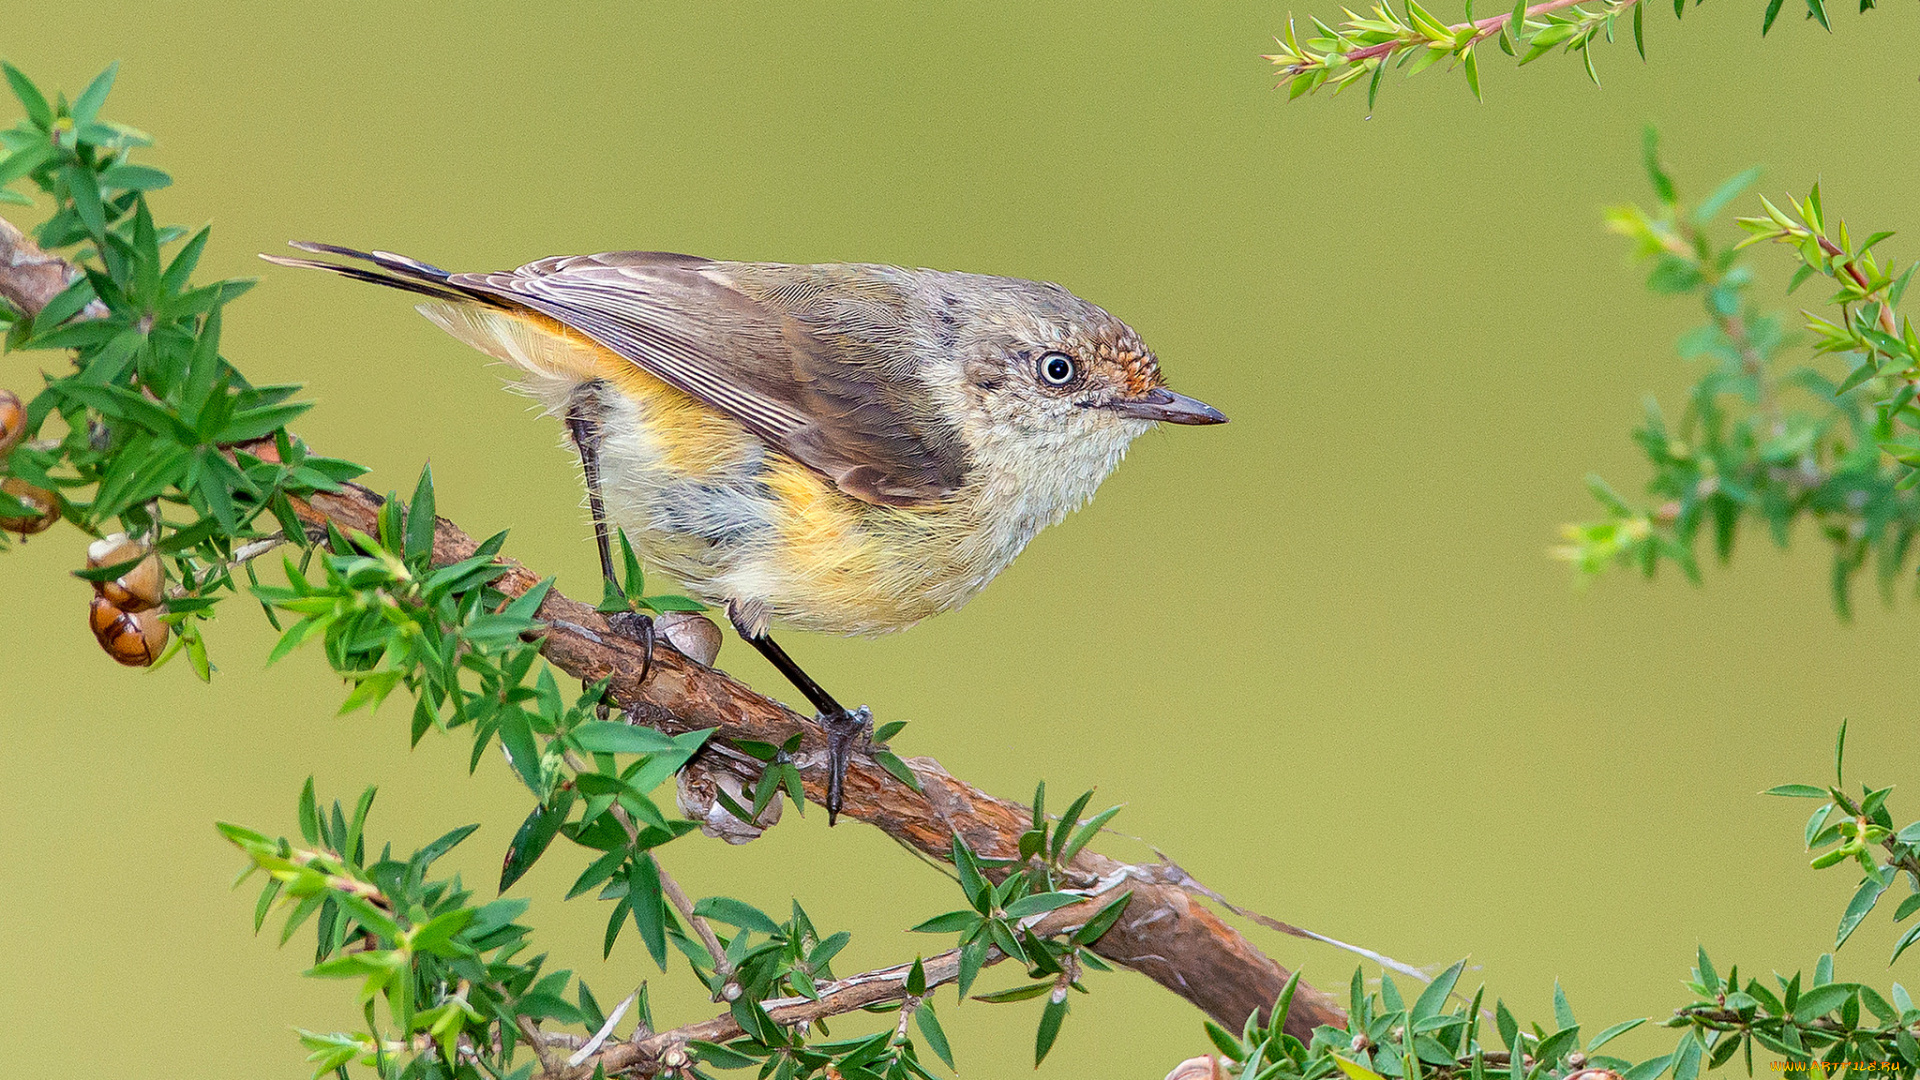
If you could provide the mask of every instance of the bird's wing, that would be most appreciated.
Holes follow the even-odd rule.
[[[648,251],[545,259],[509,272],[447,275],[445,284],[524,306],[578,330],[648,373],[734,419],[768,443],[823,474],[845,493],[872,504],[910,506],[931,504],[956,491],[965,479],[966,457],[954,427],[932,413],[923,384],[893,346],[862,338],[871,334],[835,334],[788,309],[777,291],[757,298],[728,285],[706,260]],[[812,275],[810,268],[784,267],[796,275]]]

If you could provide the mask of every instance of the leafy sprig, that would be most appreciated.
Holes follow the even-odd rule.
[[[1579,0],[1550,0],[1530,7],[1522,0],[1510,11],[1477,20],[1468,0],[1465,21],[1447,25],[1413,0],[1404,0],[1404,14],[1395,12],[1389,2],[1376,5],[1367,19],[1349,11],[1337,28],[1311,17],[1316,35],[1300,41],[1290,17],[1277,51],[1262,57],[1275,65],[1291,100],[1329,87],[1336,93],[1366,77],[1368,81],[1368,108],[1373,107],[1388,66],[1403,69],[1411,77],[1444,58],[1462,69],[1474,97],[1481,98],[1477,47],[1491,38],[1499,49],[1523,66],[1556,49],[1581,55],[1589,77],[1599,83],[1589,47],[1597,35],[1612,41],[1616,19],[1631,11],[1636,44],[1641,44],[1641,8],[1637,0],[1601,0],[1594,11],[1579,6]]]
[[[1751,235],[1738,246],[1716,241],[1710,224],[1757,177],[1757,170],[1742,171],[1697,203],[1683,204],[1649,130],[1643,158],[1657,200],[1652,210],[1633,204],[1608,211],[1608,227],[1634,241],[1637,255],[1651,263],[1647,286],[1656,293],[1699,296],[1709,322],[1681,336],[1679,353],[1707,364],[1676,422],[1650,399],[1635,438],[1652,468],[1650,507],[1634,505],[1596,476],[1587,481],[1607,516],[1565,528],[1567,542],[1554,553],[1575,565],[1586,580],[1615,565],[1635,568],[1651,578],[1663,561],[1698,579],[1694,550],[1703,531],[1723,561],[1731,557],[1742,521],[1758,519],[1777,544],[1785,546],[1797,520],[1812,519],[1834,549],[1830,587],[1837,611],[1850,611],[1852,582],[1871,561],[1887,597],[1906,564],[1920,519],[1911,466],[1899,459],[1917,451],[1902,429],[1920,426],[1911,388],[1910,324],[1898,338],[1885,332],[1907,276],[1877,262],[1871,250],[1885,235],[1854,249],[1844,232],[1832,241],[1804,218],[1824,221],[1817,194],[1788,214],[1741,221]],[[1766,239],[1789,241],[1804,261],[1794,285],[1822,273],[1838,283],[1839,322],[1806,316],[1817,337],[1815,354],[1849,356],[1851,373],[1833,375],[1807,365],[1782,371],[1779,357],[1794,341],[1777,315],[1760,310],[1748,299],[1754,271],[1740,258],[1743,247]]]
[[[1646,56],[1643,4],[1636,0],[1549,0],[1529,6],[1525,0],[1518,0],[1510,11],[1476,19],[1472,0],[1466,0],[1464,21],[1450,24],[1421,6],[1417,0],[1404,0],[1400,13],[1388,1],[1375,5],[1367,18],[1344,8],[1346,17],[1336,28],[1310,15],[1315,35],[1300,40],[1290,15],[1276,52],[1262,57],[1274,65],[1291,100],[1327,88],[1338,92],[1366,77],[1368,81],[1368,108],[1373,109],[1384,74],[1390,65],[1412,76],[1443,59],[1463,71],[1471,93],[1481,98],[1477,47],[1490,39],[1521,67],[1558,48],[1564,54],[1579,54],[1590,81],[1600,84],[1591,48],[1597,37],[1613,42],[1618,19],[1630,14],[1634,44],[1642,61]],[[1825,0],[1804,0],[1808,17],[1831,31]],[[1769,32],[1782,8],[1784,0],[1770,0],[1763,17],[1762,35]],[[1684,16],[1687,0],[1673,0],[1676,19]],[[1862,13],[1872,8],[1876,0],[1860,0]]]
[[[1844,771],[1847,724],[1842,724],[1836,740],[1832,785],[1786,784],[1768,789],[1767,795],[1822,800],[1805,826],[1806,847],[1815,854],[1810,865],[1818,870],[1855,862],[1862,874],[1836,931],[1835,950],[1843,946],[1889,888],[1904,875],[1909,891],[1892,916],[1897,924],[1920,912],[1920,820],[1897,828],[1886,803],[1893,787],[1873,788],[1865,785],[1856,797],[1845,790]],[[1895,961],[1920,938],[1920,923],[1916,923],[1897,939],[1889,963]]]
[[[24,180],[53,201],[54,213],[34,231],[46,248],[70,247],[82,273],[38,313],[7,312],[9,349],[62,350],[73,357],[69,373],[49,376],[27,407],[25,441],[0,462],[0,473],[57,495],[63,517],[94,536],[120,531],[167,558],[167,618],[177,631],[169,656],[184,648],[203,679],[211,669],[199,628],[219,598],[235,590],[236,551],[266,537],[305,542],[288,499],[330,489],[364,470],[352,463],[310,455],[284,428],[309,407],[292,399],[298,386],[252,386],[220,352],[222,309],[252,285],[237,279],[196,286],[191,280],[210,233],[156,225],[145,194],[171,183],[165,172],[128,160],[150,137],[100,116],[116,72],[110,66],[71,104],[59,95],[51,102],[22,72],[4,64],[5,78],[27,115],[0,137],[0,197],[31,206],[33,200],[7,186]],[[12,495],[0,491],[0,517],[17,517],[28,508]]]

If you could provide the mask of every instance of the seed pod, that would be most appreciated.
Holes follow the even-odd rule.
[[[0,389],[0,458],[4,458],[19,442],[24,434],[26,425],[26,412],[19,397],[11,391]]]
[[[781,818],[781,798],[774,798],[753,822],[743,821],[726,808],[716,792],[723,792],[737,806],[750,810],[753,800],[739,779],[724,769],[709,769],[697,760],[685,766],[676,776],[676,801],[684,816],[700,823],[701,832],[706,836],[720,838],[733,845],[743,844],[758,838],[765,829],[773,827]]]
[[[60,516],[60,500],[56,494],[27,483],[17,478],[9,478],[0,483],[0,491],[12,496],[28,507],[31,512],[21,516],[0,516],[0,528],[24,535],[37,534],[52,525]]]
[[[1219,1080],[1222,1076],[1219,1059],[1212,1055],[1190,1058],[1182,1062],[1167,1074],[1166,1080]]]
[[[146,667],[154,663],[165,649],[171,629],[161,618],[158,611],[150,609],[135,613],[123,611],[104,598],[95,596],[90,611],[90,625],[100,645],[115,661],[125,666]]]
[[[95,593],[126,613],[137,613],[157,606],[162,602],[164,577],[159,557],[123,534],[116,533],[94,542],[88,546],[88,568],[95,569],[120,564],[139,558],[139,562],[115,580],[93,582]]]
[[[655,631],[662,635],[680,653],[704,667],[711,667],[721,647],[722,637],[720,630],[713,621],[696,612],[667,612],[654,617]]]

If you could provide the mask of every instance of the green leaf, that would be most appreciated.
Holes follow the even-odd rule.
[[[1464,967],[1464,959],[1444,971],[1427,986],[1416,1001],[1409,1015],[1410,1020],[1415,1024],[1440,1014]]]
[[[541,762],[541,753],[534,739],[527,714],[517,707],[508,711],[499,724],[498,733],[502,745],[508,753],[515,771],[537,796],[545,796]],[[399,676],[399,672],[385,673]]]
[[[284,427],[312,407],[313,402],[294,402],[237,410],[210,440],[224,444],[247,442],[263,438]]]
[[[298,817],[302,835],[309,844],[321,844],[320,823],[313,778],[310,774],[305,783],[298,803]]]
[[[1831,32],[1831,25],[1825,9],[1824,0],[1806,0],[1807,7],[1810,15],[1820,23],[1823,28]]]
[[[1702,946],[1697,948],[1697,970],[1701,984],[1708,995],[1716,995],[1721,991],[1722,983],[1710,959]]]
[[[1330,1055],[1340,1070],[1351,1080],[1386,1080],[1381,1074],[1337,1054]]]
[[[1682,1039],[1674,1057],[1673,1072],[1673,1080],[1697,1080],[1704,1047],[1697,1036],[1690,1030]]]
[[[918,777],[907,764],[890,750],[876,749],[873,753],[874,760],[884,768],[889,774],[916,793],[922,793]]]
[[[965,997],[986,960],[990,943],[986,935],[982,934],[961,946],[961,951],[957,982],[957,989],[960,997]]]
[[[1054,1044],[1060,1029],[1069,1010],[1068,1001],[1063,997],[1058,1000],[1050,1000],[1043,1012],[1036,1036],[1035,1062],[1036,1068],[1042,1063]]]
[[[654,729],[618,722],[594,720],[583,723],[573,729],[569,738],[580,749],[590,753],[628,753],[639,754],[672,753],[679,751],[680,747],[673,739]]]
[[[1725,181],[1694,208],[1690,216],[1696,224],[1704,225],[1712,220],[1726,205],[1752,185],[1761,175],[1762,170],[1756,166],[1743,171]]]
[[[1828,799],[1829,793],[1827,789],[1804,784],[1783,784],[1766,790],[1761,794],[1786,797]]]
[[[740,900],[723,896],[702,898],[694,907],[694,914],[717,920],[744,929],[771,936],[781,933],[781,926],[760,910]]]
[[[1009,903],[1004,910],[1008,916],[1016,919],[1054,910],[1082,902],[1087,898],[1075,894],[1056,892],[1047,892],[1028,895]]]
[[[1913,944],[1916,940],[1920,940],[1920,923],[1916,923],[1914,927],[1910,928],[1898,941],[1889,960],[1889,964],[1897,961],[1904,951]]]
[[[124,190],[145,191],[168,187],[173,179],[164,171],[146,166],[123,163],[111,166],[102,172],[100,179],[105,186]]]
[[[1107,932],[1118,919],[1130,900],[1133,891],[1129,890],[1104,906],[1079,929],[1072,934],[1071,941],[1077,945],[1091,945]]]
[[[932,1002],[923,1000],[915,1011],[915,1020],[928,1046],[949,1069],[957,1072],[957,1068],[948,1040],[935,1015]]]
[[[93,122],[112,87],[117,73],[118,63],[116,60],[97,76],[73,103],[71,114],[76,126]]]
[[[630,864],[627,875],[628,891],[627,897],[635,925],[655,963],[665,972],[667,959],[665,929],[666,914],[658,867],[651,853],[646,853]]]
[[[1078,854],[1123,807],[1116,805],[1091,818],[1078,829],[1062,851],[1057,861],[1063,865],[1071,862]]]
[[[1848,723],[1844,719],[1838,730],[1834,754],[1835,773],[1836,777],[1835,788],[1844,788],[1844,754]],[[1809,202],[1817,205],[1818,193],[1817,183],[1809,197]]]
[[[1669,1054],[1638,1063],[1622,1074],[1622,1080],[1654,1080],[1662,1074],[1673,1061],[1675,1055]]]
[[[567,816],[564,810],[542,804],[536,806],[519,828],[509,845],[503,864],[497,891],[504,892],[522,877],[548,848]]]
[[[1050,981],[1039,981],[985,994],[975,995],[972,999],[983,1003],[1002,1004],[1030,1000],[1044,995],[1051,991],[1054,984]]]
[[[1835,949],[1840,947],[1872,909],[1888,884],[1875,876],[1869,875],[1864,877],[1844,913],[1836,934]]]
[[[698,1060],[721,1069],[740,1069],[759,1064],[761,1059],[741,1053],[722,1045],[702,1040],[690,1040],[687,1045],[693,1056]]]
[[[1855,995],[1857,987],[1850,983],[1828,983],[1803,990],[1793,1008],[1792,1015],[1797,1022],[1807,1024],[1835,1010]]]
[[[66,184],[76,214],[96,240],[104,239],[106,227],[106,215],[96,176],[92,171],[83,167],[69,164],[61,168],[61,176]]]
[[[1590,1055],[1620,1035],[1634,1029],[1646,1022],[1646,1017],[1615,1024],[1599,1033],[1587,1046],[1586,1052]]]
[[[1657,130],[1651,126],[1643,128],[1642,149],[1643,166],[1657,196],[1663,204],[1672,205],[1677,202],[1677,194],[1671,179],[1659,162],[1658,155],[1659,136]],[[1684,0],[1676,0],[1682,7]]]
[[[464,952],[453,945],[452,938],[471,923],[477,912],[471,908],[459,908],[439,914],[412,932],[410,945],[417,951],[424,951],[450,959],[458,958]]]
[[[983,876],[974,854],[961,836],[956,832],[952,839],[952,857],[963,892],[979,913],[986,914],[991,910],[992,887]]]
[[[1769,0],[1763,19],[1763,37],[1769,32],[1783,4],[1783,0]]]
[[[30,79],[11,64],[0,62],[0,67],[15,96],[19,100],[29,119],[35,126],[43,131],[49,130],[53,122],[53,112],[46,99]]]
[[[931,918],[911,928],[909,932],[926,933],[953,933],[969,930],[984,918],[980,914],[972,910],[958,910]]]

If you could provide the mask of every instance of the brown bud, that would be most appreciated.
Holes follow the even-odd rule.
[[[676,650],[703,667],[711,667],[716,658],[722,643],[721,631],[713,621],[696,612],[668,612],[654,617],[655,631],[663,636]]]
[[[116,579],[93,583],[95,593],[129,614],[159,606],[163,598],[164,573],[158,556],[124,535],[116,533],[89,544],[87,556],[88,568],[93,569],[121,564],[139,558],[139,562]]]
[[[26,412],[19,397],[11,391],[0,389],[0,458],[4,458],[20,441],[25,431],[26,423]]]
[[[162,654],[171,631],[157,611],[151,609],[135,613],[123,611],[104,598],[95,596],[90,611],[90,625],[102,649],[120,664],[137,667],[150,666]]]
[[[52,525],[60,516],[60,500],[56,494],[27,483],[17,478],[9,478],[0,483],[0,491],[8,494],[27,506],[31,512],[21,516],[0,516],[0,528],[24,535],[37,534]]]

